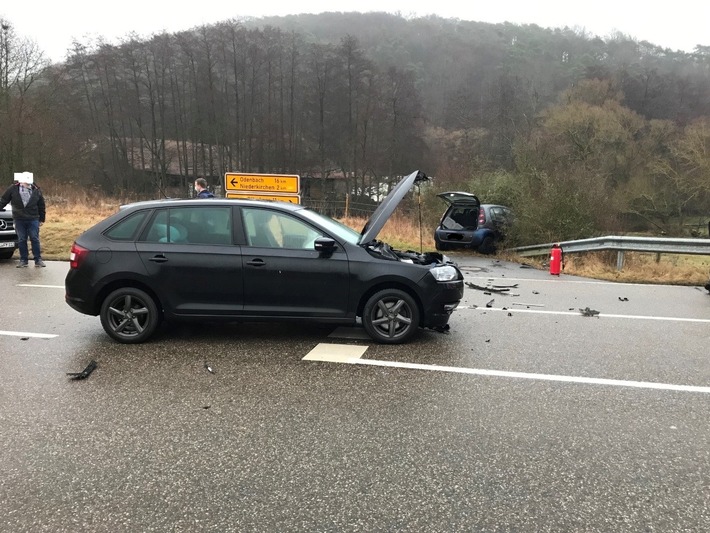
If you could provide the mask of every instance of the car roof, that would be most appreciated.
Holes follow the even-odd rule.
[[[121,205],[119,209],[122,211],[127,209],[131,210],[145,208],[159,208],[196,205],[225,206],[238,205],[255,207],[272,207],[277,206],[285,210],[295,211],[306,208],[305,206],[288,202],[265,200],[239,199],[227,198],[203,198],[199,199],[195,198],[191,199],[179,198],[164,198],[166,199],[147,200]]]

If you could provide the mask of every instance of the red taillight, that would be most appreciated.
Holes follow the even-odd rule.
[[[485,224],[486,220],[485,212],[483,208],[482,207],[479,211],[478,224],[479,226]]]
[[[74,269],[79,267],[83,261],[87,256],[90,251],[80,246],[75,243],[73,243],[70,254],[70,268]]]

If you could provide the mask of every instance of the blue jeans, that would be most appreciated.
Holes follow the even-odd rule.
[[[41,260],[41,253],[39,235],[39,219],[15,219],[14,222],[19,241],[20,262],[28,262],[28,253],[27,238],[29,237],[35,262]]]

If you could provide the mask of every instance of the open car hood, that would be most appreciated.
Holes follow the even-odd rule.
[[[377,208],[363,228],[359,242],[361,244],[365,244],[375,240],[377,236],[402,199],[414,184],[425,181],[429,179],[422,171],[415,171],[402,179],[390,192],[387,196]]]
[[[480,207],[480,201],[474,194],[466,192],[456,191],[451,191],[449,192],[444,192],[437,195],[439,197],[443,199],[448,205],[455,205],[475,207]]]

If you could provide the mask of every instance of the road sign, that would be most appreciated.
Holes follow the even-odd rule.
[[[301,195],[283,195],[261,194],[255,194],[239,192],[226,192],[226,198],[231,199],[243,199],[262,200],[266,200],[288,202],[296,204],[301,204]]]
[[[225,191],[242,191],[256,193],[265,193],[300,194],[300,177],[296,175],[260,174],[238,173],[225,173]]]

